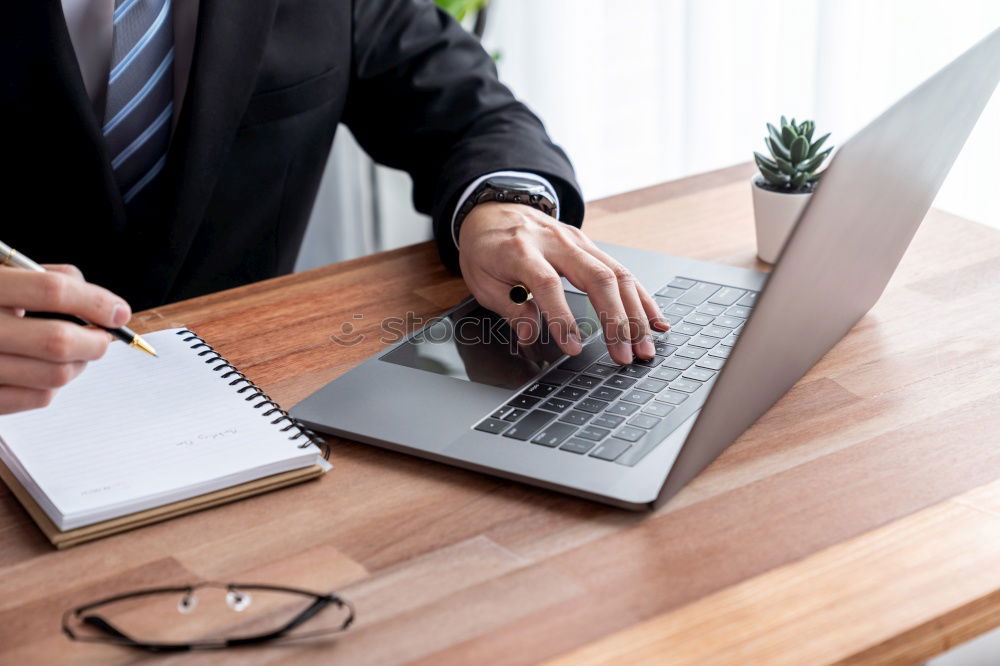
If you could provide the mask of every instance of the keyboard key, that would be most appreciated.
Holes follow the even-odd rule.
[[[495,418],[488,418],[475,426],[475,430],[493,434],[499,434],[511,424]]]
[[[588,397],[580,402],[575,406],[577,410],[593,413],[597,413],[603,411],[608,406],[608,402],[603,401]]]
[[[639,406],[631,403],[623,402],[618,402],[613,404],[605,410],[605,414],[610,414],[624,416],[629,416],[638,410]]]
[[[712,323],[714,319],[712,315],[696,312],[689,315],[685,318],[685,322],[687,322],[699,326],[705,326]]]
[[[539,383],[535,383],[521,394],[538,398],[544,398],[549,396],[552,392],[556,390],[556,387],[551,385]]]
[[[668,390],[668,391],[658,394],[655,400],[667,403],[672,405],[676,405],[680,404],[687,399],[688,395],[684,393]]]
[[[656,303],[661,312],[671,305],[675,299],[658,295],[653,297],[654,302]]]
[[[587,390],[583,388],[571,386],[567,386],[556,392],[556,397],[571,401],[575,401],[581,399],[587,394]]]
[[[651,369],[640,365],[632,365],[623,366],[618,370],[619,374],[631,377],[640,378],[646,375]]]
[[[672,300],[677,298],[684,293],[686,287],[684,288],[677,286],[668,285],[668,286],[656,292],[656,296],[667,298]]]
[[[727,346],[731,347],[735,345],[738,339],[736,332],[735,332],[723,340],[721,344]]]
[[[509,406],[527,409],[532,407],[539,402],[539,398],[528,396],[524,394],[520,394],[509,401],[507,404]]]
[[[694,362],[694,360],[681,357],[675,356],[664,365],[670,368],[681,370],[687,370]]]
[[[622,416],[608,414],[604,414],[593,418],[590,424],[604,428],[613,429],[620,425],[624,421],[624,417]]]
[[[610,430],[591,425],[581,429],[578,431],[577,436],[583,439],[586,439],[594,441],[601,441],[610,434]]]
[[[651,429],[660,423],[660,419],[654,416],[646,414],[637,414],[627,421],[629,425],[646,429]]]
[[[683,295],[677,299],[677,303],[697,306],[701,304],[712,295],[719,290],[720,286],[707,283],[700,282],[691,288]]]
[[[646,391],[636,390],[626,392],[620,400],[641,405],[645,404],[653,398],[653,394]]]
[[[536,410],[530,413],[508,429],[503,436],[522,441],[526,441],[556,416],[556,415],[549,412]]]
[[[745,293],[746,291],[730,287],[723,287],[710,298],[708,302],[715,304],[730,306],[737,302]]]
[[[674,326],[670,329],[680,334],[693,336],[699,334],[703,327],[692,323],[684,322]]]
[[[678,302],[671,305],[662,311],[664,314],[685,316],[695,309],[692,305],[683,304]]]
[[[698,313],[709,315],[714,317],[723,314],[727,307],[708,303],[701,306],[697,310]]]
[[[693,393],[703,386],[702,383],[681,378],[676,380],[670,384],[670,388],[676,390],[688,393]]]
[[[689,344],[676,353],[675,358],[678,357],[690,359],[699,359],[706,353],[706,349],[694,346]]]
[[[706,368],[696,367],[690,369],[683,374],[684,378],[705,382],[709,380],[716,374],[715,371]]]
[[[602,342],[599,340],[584,347],[579,355],[569,357],[560,364],[559,369],[574,372],[578,372],[585,369],[593,363],[606,352],[606,348]]]
[[[584,424],[591,418],[591,414],[578,410],[572,410],[562,416],[559,420],[561,422],[579,426]]]
[[[744,319],[749,318],[751,312],[751,308],[744,306],[733,306],[728,309],[726,313],[728,315],[744,318]]]
[[[707,356],[697,362],[696,365],[700,367],[708,368],[714,370],[720,370],[726,359],[709,356]]]
[[[668,287],[672,287],[679,288],[683,290],[689,289],[697,284],[696,281],[680,277],[675,277],[669,284],[668,282]]]
[[[575,432],[576,428],[570,425],[559,423],[554,423],[547,426],[530,441],[533,443],[548,447],[557,447],[571,435]]]
[[[687,343],[690,338],[691,337],[676,333],[672,332],[668,332],[664,340],[671,345],[675,345],[679,347]]]
[[[676,324],[683,319],[683,315],[669,314],[664,314],[663,317],[671,326]]]
[[[626,426],[616,431],[613,437],[615,438],[624,440],[630,442],[636,442],[646,434],[644,430],[630,426]]]
[[[651,378],[668,382],[674,380],[681,374],[681,370],[662,366],[648,376]]]
[[[656,393],[665,388],[666,388],[667,382],[654,379],[646,378],[638,383],[634,388]]]
[[[608,461],[613,461],[622,455],[625,451],[631,447],[630,443],[623,441],[615,440],[611,440],[598,446],[589,456]]]
[[[716,317],[715,325],[730,328],[736,328],[744,323],[744,319],[727,315]]]
[[[654,401],[643,407],[641,411],[644,413],[659,417],[665,417],[669,412],[673,410],[673,406],[665,403]]]
[[[633,363],[633,365],[637,365],[641,367],[651,368],[655,367],[659,365],[665,360],[665,356],[658,355],[654,355],[651,359],[636,359]]]
[[[613,401],[621,395],[622,391],[620,390],[610,388],[606,386],[602,386],[595,389],[591,392],[590,397],[600,400]]]
[[[508,422],[514,422],[521,418],[526,412],[526,410],[507,406],[503,406],[491,415],[494,419],[501,419]]]
[[[601,378],[605,378],[615,374],[617,371],[618,367],[595,363],[595,364],[586,369],[586,374]]]
[[[732,331],[732,329],[727,328],[715,325],[704,328],[702,332],[703,335],[719,338],[726,338]]]
[[[657,355],[665,357],[668,357],[678,349],[678,347],[663,341],[657,341],[653,343]]]
[[[634,378],[621,375],[616,375],[607,379],[604,384],[612,388],[624,390],[629,388],[638,381]]]
[[[696,347],[701,347],[709,350],[719,344],[719,339],[708,336],[700,335],[691,340],[689,344]]]
[[[574,377],[574,373],[563,369],[555,369],[550,371],[539,380],[542,383],[554,385],[562,385]]]
[[[737,303],[737,305],[741,306],[754,307],[757,297],[757,292],[747,292]]]
[[[589,389],[601,384],[601,379],[587,375],[579,375],[570,382],[571,385]]]
[[[572,404],[570,401],[558,398],[551,398],[540,405],[540,408],[556,412],[562,412],[569,408]]]
[[[719,357],[724,358],[728,358],[730,354],[731,348],[720,345],[709,352],[709,356]]]
[[[559,449],[578,454],[584,454],[591,450],[596,444],[592,441],[584,440],[576,438],[571,438]]]

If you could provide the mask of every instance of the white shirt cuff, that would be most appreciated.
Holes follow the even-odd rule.
[[[451,228],[452,236],[455,247],[459,247],[456,225],[458,214],[465,202],[484,181],[494,177],[513,177],[536,182],[546,188],[548,194],[555,204],[555,218],[560,219],[560,205],[558,196],[555,189],[549,181],[543,177],[529,172],[511,171],[496,171],[479,177],[470,184],[463,192],[459,199],[453,214]]]

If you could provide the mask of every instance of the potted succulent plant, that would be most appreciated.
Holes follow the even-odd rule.
[[[758,251],[758,258],[769,263],[776,261],[795,222],[808,201],[821,174],[819,169],[832,151],[832,146],[820,151],[830,134],[826,134],[813,141],[815,125],[810,119],[797,124],[794,117],[790,122],[782,115],[779,129],[767,122],[768,136],[764,138],[771,157],[753,152],[759,172],[752,180],[753,201]]]

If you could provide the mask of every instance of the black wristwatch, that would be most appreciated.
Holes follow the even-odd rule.
[[[548,188],[537,182],[520,178],[507,176],[495,176],[488,179],[478,186],[462,205],[457,214],[454,225],[454,236],[458,239],[461,225],[473,208],[481,203],[492,202],[519,203],[530,206],[546,214],[554,217],[556,213],[556,203],[552,199]]]

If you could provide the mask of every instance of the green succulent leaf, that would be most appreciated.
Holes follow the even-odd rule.
[[[775,155],[774,160],[779,167],[780,171],[786,174],[790,175],[794,173],[795,169],[793,163],[789,160],[784,159],[779,156]]]
[[[797,169],[811,173],[820,167],[823,162],[833,150],[831,148],[811,158],[808,157],[795,165]]]
[[[806,180],[806,182],[813,182],[818,181],[822,174],[822,172],[818,172],[811,174]]]
[[[809,174],[805,172],[798,172],[791,180],[791,187],[795,189],[799,189],[805,184]]]
[[[777,163],[758,152],[754,151],[754,157],[757,165],[763,168],[766,168],[775,172],[779,172],[780,170]]]
[[[786,124],[783,124],[781,128],[781,135],[782,143],[786,146],[790,148],[793,142],[797,136],[792,128]]]
[[[815,127],[814,122],[810,120],[804,122],[805,128],[803,134],[807,140],[811,141]]]
[[[809,141],[803,136],[797,136],[791,144],[790,148],[792,160],[795,164],[807,157],[809,149]]]
[[[816,155],[826,140],[830,135],[830,133],[828,133],[812,143],[807,157],[812,157]]]
[[[787,186],[790,180],[787,175],[772,171],[763,167],[758,167],[761,173],[767,181],[773,185],[782,187]]]
[[[784,127],[788,125],[788,121],[784,115],[783,114],[780,118],[780,127]]]
[[[765,141],[769,148],[772,155],[788,160],[791,160],[791,153],[784,145],[777,141],[772,137],[768,137]]]

